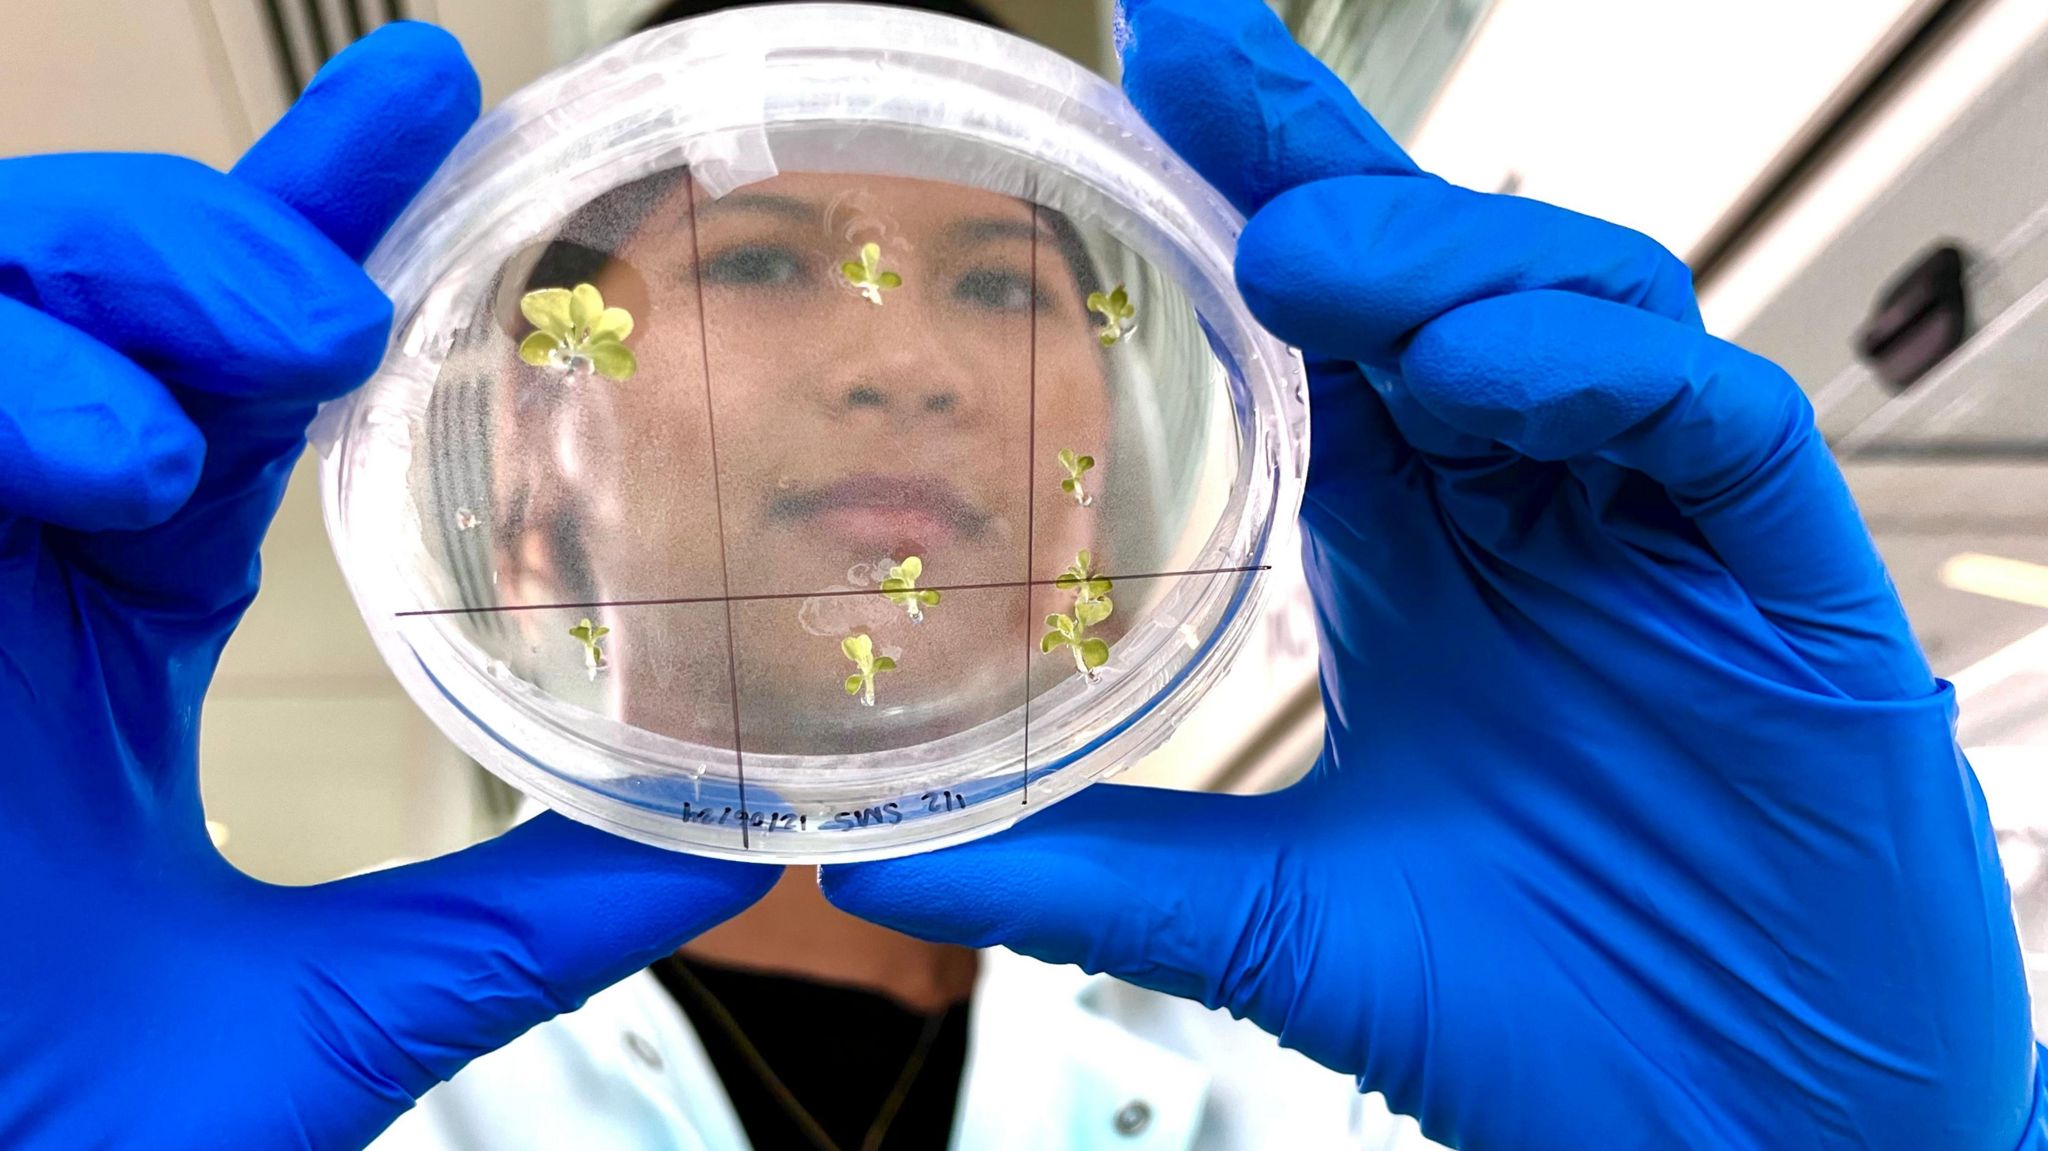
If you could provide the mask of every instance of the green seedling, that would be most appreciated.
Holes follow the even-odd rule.
[[[856,673],[847,677],[844,683],[846,694],[859,697],[863,706],[873,706],[875,702],[875,676],[882,672],[896,669],[896,662],[888,657],[875,655],[872,638],[866,634],[854,634],[841,641],[842,652],[859,668]]]
[[[1088,634],[1089,630],[1110,617],[1115,607],[1109,596],[1113,582],[1092,573],[1092,555],[1085,549],[1078,553],[1075,562],[1055,580],[1055,587],[1075,594],[1073,614],[1055,613],[1046,616],[1047,634],[1041,638],[1041,652],[1048,654],[1063,647],[1070,652],[1079,671],[1092,681],[1108,659],[1110,649],[1107,641]]]
[[[1083,475],[1095,466],[1095,458],[1089,455],[1078,455],[1071,450],[1062,449],[1058,454],[1058,461],[1069,477],[1060,482],[1061,489],[1074,497],[1079,506],[1091,506],[1094,497],[1086,489],[1083,482]]]
[[[586,668],[593,679],[598,671],[607,666],[607,660],[600,642],[611,631],[610,627],[595,624],[588,618],[582,618],[576,626],[569,629],[569,634],[583,645]]]
[[[882,270],[880,266],[880,245],[870,241],[861,248],[859,260],[842,263],[841,270],[847,281],[859,290],[861,295],[877,306],[883,303],[882,290],[898,288],[903,281],[896,272]]]
[[[1049,614],[1044,620],[1049,632],[1041,639],[1041,651],[1048,654],[1063,647],[1070,651],[1078,670],[1091,681],[1097,677],[1098,669],[1106,663],[1109,657],[1109,644],[1102,639],[1086,635],[1088,624],[1083,621],[1083,614],[1078,608],[1075,616],[1058,613]]]
[[[1075,593],[1077,606],[1093,602],[1109,605],[1108,593],[1113,589],[1113,581],[1096,575],[1092,570],[1092,553],[1086,548],[1077,553],[1075,561],[1055,579],[1055,588]],[[1102,618],[1106,618],[1109,611],[1105,610]]]
[[[1134,332],[1136,309],[1129,301],[1125,286],[1119,283],[1110,293],[1098,291],[1089,293],[1086,303],[1089,310],[1104,316],[1104,323],[1098,332],[1098,340],[1104,348],[1113,345]]]
[[[916,584],[923,571],[921,557],[911,556],[890,567],[888,575],[881,583],[881,593],[892,602],[905,609],[913,624],[924,622],[923,607],[936,605],[941,601],[938,590],[917,588]]]
[[[598,289],[588,283],[575,285],[574,289],[548,288],[528,292],[521,300],[522,315],[537,328],[519,344],[519,356],[530,365],[552,367],[575,373],[592,370],[617,382],[629,379],[637,369],[636,357],[622,342],[633,330],[633,318],[626,309],[606,306]]]

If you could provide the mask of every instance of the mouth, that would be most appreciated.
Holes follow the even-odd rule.
[[[804,526],[819,535],[818,543],[841,542],[857,555],[886,554],[896,557],[927,553],[942,544],[976,540],[987,530],[991,517],[963,497],[949,482],[933,476],[907,477],[871,474],[850,477],[830,485],[778,493],[768,507],[772,520]]]

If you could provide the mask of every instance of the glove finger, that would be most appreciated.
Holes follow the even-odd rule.
[[[1357,1070],[1362,1064],[1357,1042],[1379,974],[1363,955],[1340,976],[1345,985],[1319,1001],[1344,1007],[1316,1020],[1295,1020],[1289,1014],[1315,973],[1313,960],[1323,932],[1348,931],[1352,918],[1365,915],[1369,894],[1325,910],[1307,906],[1318,877],[1295,873],[1308,863],[1285,850],[1317,817],[1298,791],[1250,798],[1106,785],[1089,789],[997,836],[926,855],[821,868],[821,884],[830,902],[853,914],[916,937],[974,947],[1003,946],[1051,963],[1070,963],[1249,1018],[1326,1065]]]
[[[1125,92],[1165,141],[1241,211],[1255,218],[1268,201],[1292,188],[1334,178],[1374,174],[1431,184],[1326,66],[1297,44],[1271,9],[1256,0],[1126,0],[1118,9]],[[1439,456],[1489,453],[1494,446],[1455,435],[1418,411],[1396,412],[1390,424],[1384,400],[1365,390],[1353,363],[1328,360],[1320,349],[1304,347],[1311,377],[1316,445],[1311,483],[1338,473],[1376,472],[1399,477],[1411,459],[1407,444]],[[1367,482],[1344,493],[1353,504],[1366,498],[1412,511],[1412,484]],[[1332,468],[1325,441],[1342,451],[1346,463]],[[1392,431],[1394,422],[1410,433],[1406,440]]]
[[[1092,972],[1107,972],[1214,1006],[1221,1001],[1225,957],[1204,926],[1241,918],[1228,888],[1215,892],[1224,907],[1178,908],[1177,872],[1185,871],[1187,860],[1160,867],[1169,844],[1149,840],[1147,827],[1187,828],[1221,797],[1108,785],[1090,789],[997,836],[940,852],[869,863],[825,866],[820,879],[828,898],[843,910],[920,938],[975,947],[1004,946],[1054,963],[1076,963]],[[1204,867],[1223,871],[1220,858]]]
[[[237,179],[266,191],[291,206],[353,260],[363,260],[476,119],[480,103],[479,81],[454,36],[429,24],[398,22],[381,27],[343,52],[323,67],[287,115],[248,151],[232,172]]]
[[[5,297],[0,297],[0,328],[12,333],[13,350],[0,377],[0,468],[0,513],[86,530],[129,530],[161,522],[185,502],[198,478],[206,447],[199,433],[163,386],[131,361],[83,333]]]
[[[542,1021],[580,1006],[590,995],[630,975],[761,898],[779,875],[779,868],[694,858],[622,839],[549,813],[459,853],[311,889],[321,906],[318,915],[302,917],[318,937],[305,961],[318,966],[326,984],[345,989],[346,1017],[332,1019],[330,1040],[368,1077],[387,1079],[401,1105]]]
[[[1274,199],[1248,221],[1237,252],[1237,278],[1246,303],[1264,327],[1308,354],[1357,361],[1381,370],[1392,369],[1411,334],[1434,318],[1472,301],[1537,289],[1568,291],[1635,307],[1698,328],[1699,316],[1688,269],[1662,246],[1629,229],[1532,200],[1480,193],[1435,181],[1368,176],[1331,179],[1294,189]]]
[[[51,155],[0,162],[0,199],[21,225],[0,232],[0,284],[5,293],[100,341],[182,392],[279,401],[303,407],[341,393],[359,382],[380,359],[389,325],[389,304],[356,263],[276,199],[190,160],[160,155]]]
[[[1601,460],[1651,477],[1697,529],[1766,619],[1805,662],[1852,699],[1897,699],[1925,697],[1935,685],[1868,533],[1798,386],[1776,365],[1690,327],[1634,308],[1561,291],[1524,292],[1466,304],[1423,326],[1401,359],[1401,374],[1416,400],[1451,426],[1495,439],[1536,460]]]
[[[105,325],[110,313],[158,317],[132,321],[167,341],[158,354],[135,358],[183,387],[179,399],[208,442],[204,473],[185,510],[151,531],[84,536],[65,541],[74,562],[109,586],[150,600],[153,618],[179,630],[194,616],[210,622],[203,640],[214,644],[256,592],[256,555],[318,400],[339,394],[368,376],[384,352],[390,305],[351,261],[380,236],[469,125],[478,103],[476,79],[452,37],[424,25],[400,24],[383,27],[330,61],[301,100],[252,150],[231,180],[216,177],[202,204],[219,207],[209,226],[181,247],[164,238],[142,266],[86,267],[68,281],[92,284],[85,315],[64,315],[74,323]],[[226,292],[226,318],[203,322],[191,296]],[[139,280],[139,289],[171,292],[131,309],[117,309],[125,284]],[[121,207],[146,219],[156,214],[130,198]]]
[[[1260,0],[1123,0],[1118,26],[1126,93],[1151,126],[1184,159],[1249,217],[1272,197],[1297,185],[1337,176],[1368,174],[1421,175],[1417,168],[1330,70],[1293,40],[1278,16]]]

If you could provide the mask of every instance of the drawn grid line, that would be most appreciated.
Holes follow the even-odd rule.
[[[708,330],[695,198],[694,171],[685,166],[685,197],[689,215],[692,250],[692,271],[697,299],[701,352],[704,369],[709,459],[713,471],[714,511],[721,566],[721,594],[727,630],[727,660],[733,729],[733,747],[739,806],[742,812],[748,811],[742,746],[741,717],[737,671],[737,642],[733,616],[729,563],[722,514],[722,473],[719,467],[712,371],[709,356]],[[743,817],[741,821],[742,850],[750,849],[749,821]]]
[[[395,618],[508,613],[556,610],[683,606],[882,595],[877,588],[824,590],[587,601],[571,601],[405,610],[393,614]],[[1097,578],[1111,581],[1138,582],[1147,580],[1253,573],[1271,570],[1269,563],[1124,574],[1099,572]],[[923,589],[944,592],[988,590],[1022,587],[1057,586],[1058,578],[1015,581],[925,585]]]
[[[1025,462],[1025,483],[1027,498],[1027,539],[1024,561],[1025,586],[1022,594],[1025,625],[1022,694],[1021,770],[1022,774],[1020,806],[1028,806],[1030,774],[1029,743],[1031,716],[1033,662],[1032,657],[1033,607],[1030,581],[1035,560],[1036,426],[1036,348],[1039,301],[1042,295],[1039,279],[1039,246],[1040,210],[1037,200],[1034,174],[1030,199],[1032,213],[1030,269],[1031,305],[1029,316],[1027,443]]]

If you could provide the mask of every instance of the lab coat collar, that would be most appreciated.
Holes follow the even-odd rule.
[[[724,1086],[686,1015],[651,972],[642,972],[592,997],[583,1008],[546,1023],[437,1088],[374,1145],[374,1151],[503,1151],[575,1146],[607,1147],[625,1151],[771,1151],[751,1148]],[[970,1012],[968,1051],[950,1146],[961,1151],[1192,1151],[1212,1083],[1203,1063],[1132,1033],[1139,1018],[1119,1019],[1117,985],[1070,968],[1049,967],[1004,951],[984,951]]]
[[[1195,1140],[1210,1084],[1210,1073],[1201,1063],[1147,1040],[1104,1013],[1098,1000],[1109,981],[1072,967],[1048,966],[1001,949],[984,950],[970,1021],[969,1050],[951,1146],[962,1151],[1038,1151],[1050,1147],[1128,1151],[1187,1151]]]

